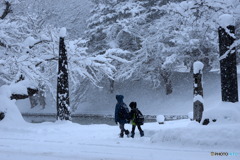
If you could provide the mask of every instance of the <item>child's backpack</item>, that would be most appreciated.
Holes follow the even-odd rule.
[[[136,116],[135,123],[141,125],[145,124],[144,123],[144,117],[142,113],[137,109],[136,112]]]
[[[126,105],[127,104],[121,104],[118,114],[119,116],[119,118],[124,119],[128,119],[129,114],[129,110]]]

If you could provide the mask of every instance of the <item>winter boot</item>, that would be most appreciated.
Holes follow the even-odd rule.
[[[119,137],[122,138],[124,137],[124,134],[122,133],[120,133]]]
[[[131,137],[134,138],[135,133],[131,133]]]
[[[144,136],[144,132],[142,130],[140,133],[141,138],[142,137]]]
[[[129,137],[129,133],[131,133],[127,130],[125,130],[125,135],[126,133],[127,137]]]

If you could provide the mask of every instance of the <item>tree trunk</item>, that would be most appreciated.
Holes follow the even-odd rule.
[[[171,75],[171,71],[166,70],[162,70],[161,73],[162,78],[164,83],[165,88],[165,92],[167,96],[168,95],[172,93],[173,91],[172,86]]]
[[[5,113],[0,111],[0,122],[3,118],[4,120],[5,114]]]
[[[109,79],[110,83],[110,93],[113,93],[114,91],[114,83],[115,81],[111,79]]]
[[[59,48],[59,60],[58,67],[57,86],[57,119],[64,120],[70,120],[71,118],[70,110],[69,95],[68,76],[68,70],[67,55],[65,46],[64,39],[63,37],[60,37]]]
[[[37,98],[38,99],[37,95],[33,95],[35,96],[29,96],[30,104],[31,104],[31,108],[33,108],[38,105],[38,104],[37,100],[38,102]]]
[[[235,47],[232,49],[230,49],[230,46],[234,43],[235,39],[233,36],[235,31],[235,27],[231,25],[230,25],[228,26],[227,27],[228,31],[226,32],[225,28],[219,27],[218,31],[219,35],[219,44],[220,56],[224,55],[225,53],[229,52],[226,57],[221,59],[220,61],[221,79],[222,101],[229,102],[238,102],[238,90],[237,77],[236,58],[236,51]],[[229,35],[229,33],[231,34],[233,35]]]
[[[203,94],[202,79],[202,75],[203,65],[202,63],[198,61],[199,62],[195,62],[193,66],[193,71],[194,69],[193,74],[194,72],[193,76],[194,80],[193,87],[194,88],[193,93],[194,97],[193,110],[193,120],[195,120],[200,123],[202,118],[202,114],[204,110],[203,101]]]

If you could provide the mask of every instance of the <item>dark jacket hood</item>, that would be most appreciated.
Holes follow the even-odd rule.
[[[118,103],[123,103],[124,96],[122,95],[116,95],[116,100],[117,98]]]

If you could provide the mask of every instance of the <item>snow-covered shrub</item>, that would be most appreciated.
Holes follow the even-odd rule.
[[[158,115],[157,118],[157,122],[160,124],[164,124],[165,117],[162,115]]]

